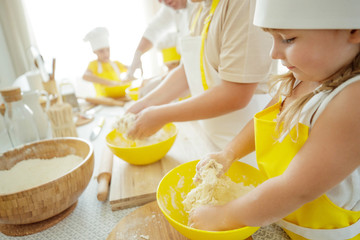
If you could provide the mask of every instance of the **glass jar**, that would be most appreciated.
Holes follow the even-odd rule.
[[[33,113],[29,107],[23,102],[20,87],[14,87],[0,90],[2,96],[5,103],[5,114],[4,116],[5,122],[13,147],[16,147],[28,143],[39,140],[38,130],[34,118]]]
[[[0,153],[2,153],[7,151],[13,147],[12,143],[11,143],[5,122],[4,118],[2,114],[0,114]]]

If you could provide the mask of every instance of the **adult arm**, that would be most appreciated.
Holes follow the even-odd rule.
[[[174,10],[162,4],[162,6],[151,21],[147,27],[140,41],[134,54],[132,62],[127,73],[126,79],[130,79],[134,78],[133,75],[136,69],[140,68],[141,71],[143,71],[142,68],[141,56],[152,48],[157,41],[175,24],[174,14]]]
[[[184,68],[182,64],[168,73],[165,79],[156,88],[139,100],[126,111],[128,112],[136,114],[144,109],[152,106],[156,106],[168,103],[182,96],[183,96],[184,92],[188,91],[189,87],[188,86]]]
[[[150,107],[139,113],[137,120],[133,129],[129,131],[128,136],[135,138],[143,138],[152,135],[157,131],[165,124],[171,122],[175,122],[190,121],[215,117],[246,107],[253,95],[256,88],[257,84],[253,83],[237,83],[225,81],[221,81],[220,84],[208,90],[201,94],[179,102],[160,105],[154,104]],[[154,98],[157,97],[163,98],[160,96],[153,95]],[[170,89],[174,87],[169,86]]]

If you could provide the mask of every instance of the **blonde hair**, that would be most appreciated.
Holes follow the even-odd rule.
[[[292,102],[287,108],[278,115],[276,128],[277,134],[278,132],[280,137],[283,133],[291,130],[291,123],[293,119],[296,120],[297,124],[299,123],[300,117],[301,112],[306,103],[314,96],[320,92],[327,91],[332,91],[340,85],[355,76],[360,74],[360,52],[358,54],[349,65],[346,66],[339,70],[335,77],[324,82],[321,86],[317,88],[313,91]],[[275,97],[287,96],[291,96],[294,86],[296,80],[292,73],[290,72],[284,74],[272,76],[270,80],[270,89],[272,90],[278,87]]]

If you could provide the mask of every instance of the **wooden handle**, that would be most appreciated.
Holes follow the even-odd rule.
[[[102,174],[98,176],[98,184],[97,199],[100,201],[104,201],[107,199],[109,190],[109,186],[111,178],[111,174],[106,173],[102,173]]]
[[[94,98],[90,97],[86,97],[85,100],[90,103],[97,104],[105,105],[110,106],[124,106],[124,102],[122,101],[117,100],[110,98],[102,97]]]
[[[105,201],[107,198],[109,190],[109,186],[111,181],[112,168],[113,162],[113,154],[110,149],[106,146],[105,146],[102,153],[101,161],[99,169],[98,178],[97,176],[98,186],[98,192],[97,197],[99,201]]]

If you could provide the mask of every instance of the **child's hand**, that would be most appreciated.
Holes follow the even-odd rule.
[[[190,212],[189,216],[189,220],[188,222],[190,227],[203,230],[214,231],[219,231],[219,223],[215,220],[219,219],[219,214],[221,214],[222,213],[218,211],[218,207],[216,206],[201,206],[199,207],[194,209]]]
[[[232,218],[233,209],[227,204],[220,206],[211,206],[209,205],[197,207],[190,212],[188,221],[188,225],[193,228],[210,231],[222,231],[235,229],[245,227],[245,225]]]
[[[233,159],[228,152],[222,151],[221,152],[211,153],[202,158],[196,167],[196,173],[194,179],[195,182],[199,181],[200,172],[201,172],[203,166],[207,165],[208,162],[212,159],[213,159],[218,163],[220,163],[223,167],[220,173],[220,176],[217,177],[219,177],[227,171],[231,165],[233,161]]]

